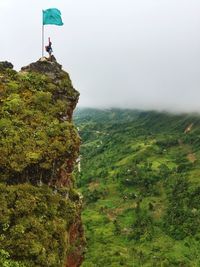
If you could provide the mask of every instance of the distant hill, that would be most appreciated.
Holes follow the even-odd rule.
[[[87,255],[82,267],[123,266],[129,267],[146,266],[183,266],[187,267],[200,266],[200,258],[199,254],[200,242],[200,116],[196,114],[182,114],[176,115],[151,111],[126,110],[114,109],[107,110],[87,109],[79,109],[75,111],[74,119],[82,139],[81,154],[81,173],[77,171],[78,181],[77,185],[81,190],[85,199],[85,205],[83,217],[88,245]]]

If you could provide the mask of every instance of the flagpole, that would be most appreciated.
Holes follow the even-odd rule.
[[[44,55],[44,25],[42,25],[42,58]]]
[[[45,11],[42,10],[42,58],[44,55],[44,27],[43,18],[44,14],[43,13]]]

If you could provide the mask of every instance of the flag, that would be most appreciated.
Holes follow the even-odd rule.
[[[49,8],[51,9],[43,10],[43,25],[47,25],[48,24],[62,26],[63,24],[61,16],[61,14],[60,10],[59,10],[55,8]]]

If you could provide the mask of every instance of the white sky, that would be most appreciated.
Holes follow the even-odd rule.
[[[55,7],[61,10],[64,26],[45,26],[46,32],[46,40],[51,35],[54,53],[57,59],[69,73],[75,86],[81,94],[79,105],[94,107],[122,107],[146,109],[165,109],[179,111],[200,111],[200,0],[56,0],[0,0],[0,37],[0,60],[7,60],[12,62],[17,69],[39,59],[41,55],[41,21],[42,9]]]

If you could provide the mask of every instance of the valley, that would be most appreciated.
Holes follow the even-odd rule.
[[[124,266],[128,267],[149,266],[200,266],[200,257],[198,252],[200,248],[200,161],[200,116],[193,114],[184,114],[176,115],[151,111],[126,110],[114,109],[107,110],[87,109],[76,109],[74,120],[82,139],[81,154],[81,171],[76,169],[77,185],[84,197],[84,210],[82,214],[87,242],[87,248],[83,267],[91,267],[110,266],[115,267]]]

